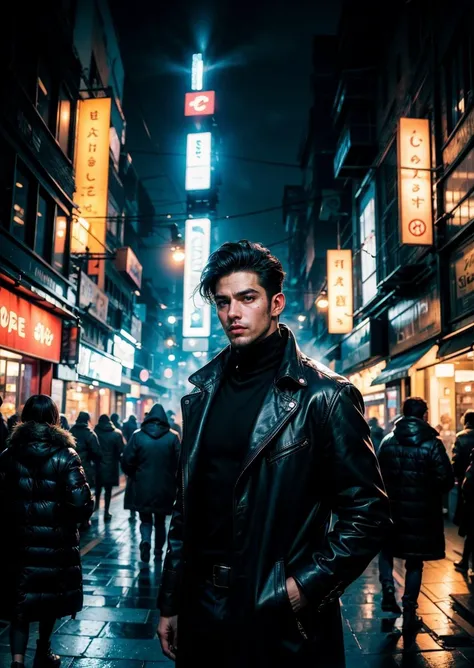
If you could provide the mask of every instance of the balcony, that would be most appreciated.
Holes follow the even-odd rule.
[[[372,114],[367,111],[363,112],[359,111],[350,115],[341,132],[337,145],[334,160],[334,178],[362,178],[371,166],[376,154],[377,147],[376,140],[376,129]]]

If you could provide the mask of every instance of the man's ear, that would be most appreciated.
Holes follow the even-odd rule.
[[[271,317],[279,317],[283,311],[285,307],[286,303],[286,299],[284,293],[278,293],[272,297],[271,312]]]

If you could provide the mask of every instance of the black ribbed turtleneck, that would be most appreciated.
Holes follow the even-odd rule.
[[[286,340],[277,329],[275,333],[253,345],[241,349],[232,347],[223,378],[211,406],[202,436],[196,481],[193,494],[195,511],[193,523],[194,551],[199,558],[210,564],[229,563],[231,559],[232,543],[233,490],[242,468],[242,462],[248,450],[252,430],[264,399],[282,361]]]

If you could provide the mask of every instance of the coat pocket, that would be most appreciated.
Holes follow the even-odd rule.
[[[282,458],[290,455],[308,446],[309,444],[309,439],[305,438],[300,439],[293,443],[281,446],[274,450],[267,457],[267,462],[271,463],[278,460]]]

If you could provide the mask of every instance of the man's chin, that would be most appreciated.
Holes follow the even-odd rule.
[[[230,344],[235,348],[241,348],[252,344],[254,339],[249,336],[241,335],[230,335],[229,338]]]

